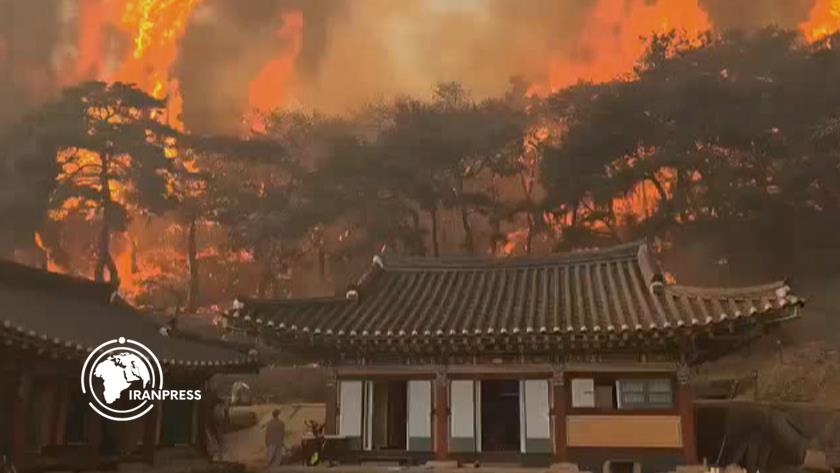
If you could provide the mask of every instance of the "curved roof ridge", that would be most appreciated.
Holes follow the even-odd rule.
[[[286,340],[306,340],[338,347],[346,340],[353,340],[377,349],[401,349],[410,336],[439,341],[471,338],[482,344],[489,336],[503,343],[526,343],[539,340],[521,338],[551,336],[561,350],[585,348],[588,343],[595,342],[595,349],[610,347],[598,344],[645,337],[662,340],[742,318],[760,323],[771,323],[795,317],[805,300],[794,295],[785,281],[737,288],[706,288],[667,284],[652,250],[644,240],[612,247],[537,257],[499,259],[467,257],[419,258],[377,255],[360,283],[348,291],[348,298],[289,301],[243,308],[245,313],[234,312],[230,315],[245,324],[270,327]],[[435,344],[435,349],[450,349]]]
[[[104,303],[114,303],[113,296],[118,290],[113,284],[105,282],[99,282],[83,277],[71,274],[59,273],[5,259],[0,259],[0,284],[10,287],[27,288],[38,290],[46,288],[62,291],[66,294],[89,299],[97,300]]]
[[[768,283],[734,287],[704,286],[696,286],[676,284],[669,284],[665,286],[666,290],[681,294],[692,295],[736,295],[765,293],[779,289],[785,288],[785,293],[789,292],[790,288],[786,280],[778,280]]]
[[[536,256],[499,257],[485,256],[455,256],[423,257],[398,255],[391,253],[380,254],[377,258],[385,271],[394,270],[405,270],[420,269],[424,270],[479,269],[499,267],[528,267],[613,260],[637,259],[641,248],[646,247],[646,243],[643,239],[608,247],[583,249],[574,251]]]
[[[244,303],[267,306],[282,306],[302,304],[321,303],[344,302],[348,302],[348,300],[345,296],[337,295],[332,296],[304,297],[266,299],[242,296],[235,297],[235,300]]]

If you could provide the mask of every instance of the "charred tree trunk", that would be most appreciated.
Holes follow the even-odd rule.
[[[131,266],[130,269],[131,274],[137,274],[139,271],[139,266],[137,258],[137,244],[135,239],[130,237],[126,239],[129,241],[130,247]]]
[[[475,247],[474,236],[470,221],[469,220],[469,213],[466,205],[461,204],[460,208],[461,220],[464,231],[464,241],[463,245],[465,250],[469,255],[473,255],[475,251]]]
[[[533,217],[533,213],[530,208],[527,213],[527,231],[525,249],[526,255],[531,255],[533,235],[535,226],[534,218]]]
[[[105,282],[105,275],[106,269],[108,274],[108,282],[117,288],[119,285],[119,274],[110,252],[111,222],[113,218],[113,203],[110,191],[110,177],[108,173],[109,156],[106,154],[102,156],[102,167],[100,173],[102,216],[102,224],[98,238],[97,249],[97,260],[94,277],[97,282]]]
[[[259,298],[264,298],[272,287],[275,275],[273,269],[273,248],[271,242],[266,242],[262,245],[263,247],[262,256],[261,260],[263,261],[257,289],[257,294]]]
[[[651,174],[646,177],[653,185],[660,199],[661,205],[665,205],[670,203],[670,198],[667,192],[664,187],[655,176]]]
[[[325,248],[324,233],[323,229],[321,227],[317,227],[313,236],[317,250],[318,270],[319,278],[321,282],[326,282],[326,265],[327,253]]]
[[[536,159],[522,159],[526,164],[524,171],[520,171],[520,182],[524,195],[524,200],[527,205],[526,216],[527,230],[525,250],[527,255],[531,254],[532,241],[535,224],[533,214],[534,204],[533,193],[533,189],[536,173]]]
[[[490,246],[491,254],[495,256],[497,254],[498,246],[501,236],[501,223],[499,218],[495,215],[491,215],[489,218],[489,224],[491,229],[491,233]]]
[[[464,178],[462,177],[457,179],[456,189],[462,226],[464,233],[463,247],[467,254],[473,255],[475,251],[475,244],[473,230],[469,218],[469,209],[464,197]]]
[[[323,246],[319,246],[318,251],[318,259],[319,277],[322,282],[326,281],[326,253]]]
[[[192,218],[189,223],[187,241],[187,251],[189,271],[189,282],[187,298],[186,311],[190,313],[194,312],[197,308],[199,293],[199,265],[197,257],[197,230],[196,219]]]
[[[429,213],[431,221],[431,229],[432,249],[434,258],[439,256],[438,228],[438,211],[437,206],[433,204],[429,209]]]
[[[427,250],[422,237],[423,231],[420,220],[420,214],[412,209],[410,212],[413,232],[410,238],[403,238],[403,242],[410,254],[421,256],[426,256]]]
[[[272,276],[271,265],[269,264],[264,264],[260,276],[257,291],[257,296],[260,298],[265,298],[268,292],[271,285]]]

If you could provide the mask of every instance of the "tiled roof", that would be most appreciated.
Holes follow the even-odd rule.
[[[423,337],[480,337],[528,334],[580,338],[627,334],[642,335],[713,326],[731,321],[769,322],[796,315],[792,308],[800,306],[805,302],[791,293],[785,281],[740,288],[700,288],[666,283],[646,244],[637,242],[610,248],[533,258],[484,259],[468,258],[405,258],[386,255],[375,257],[373,266],[346,297],[266,301],[238,298],[230,315],[237,323],[271,329],[286,337],[316,337],[327,344],[332,340],[393,340]]]
[[[124,337],[141,342],[153,352],[164,365],[173,365],[186,368],[252,366],[256,365],[257,359],[215,341],[187,337],[180,334],[162,335],[159,326],[150,318],[140,313],[119,298],[111,286],[79,278],[63,275],[0,260],[0,341],[34,349],[43,354],[82,359],[97,346],[108,340]]]

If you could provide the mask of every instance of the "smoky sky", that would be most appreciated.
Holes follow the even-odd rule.
[[[708,14],[713,25],[717,28],[722,30],[760,28],[768,26],[776,26],[784,28],[794,28],[807,19],[816,0],[699,0],[699,4]]]
[[[276,51],[277,31],[283,11],[300,10],[303,16],[302,47],[297,57],[294,77],[284,86],[291,105],[337,113],[401,94],[426,95],[436,82],[461,81],[479,96],[503,92],[512,76],[523,76],[535,80],[544,70],[546,55],[579,36],[587,13],[597,2],[573,0],[532,0],[525,9],[520,2],[498,0],[449,2],[441,0],[308,0],[262,0],[243,2],[232,0],[208,0],[194,14],[182,42],[177,71],[184,100],[184,121],[188,128],[205,132],[226,132],[235,129],[237,120],[248,107],[246,84],[258,74],[261,67]]]
[[[537,83],[546,79],[548,59],[557,57],[584,64],[605,53],[581,40],[593,35],[588,22],[604,3],[614,3],[629,12],[637,5],[650,6],[664,1],[685,3],[687,8],[702,8],[715,30],[756,28],[772,25],[791,28],[807,19],[815,0],[531,0],[527,2],[507,0],[204,0],[191,16],[170,74],[178,79],[184,102],[183,119],[188,129],[197,132],[238,133],[243,115],[248,109],[248,85],[283,46],[277,33],[286,12],[299,11],[303,19],[301,48],[296,57],[293,75],[282,86],[287,106],[340,114],[399,94],[426,96],[438,81],[460,81],[478,97],[503,93],[513,76]],[[83,0],[0,0],[0,126],[9,123],[31,106],[48,99],[68,83],[68,61],[72,63],[78,23],[72,14]],[[621,19],[613,26],[616,33],[624,27]]]
[[[55,2],[51,0],[32,0],[23,2],[16,0],[0,0],[0,125],[15,119],[43,94],[49,93],[56,81],[55,71],[53,65],[53,54],[59,42],[56,26],[59,22],[58,11],[54,8]]]

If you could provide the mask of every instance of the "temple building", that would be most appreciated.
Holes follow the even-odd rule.
[[[334,373],[327,408],[327,430],[345,440],[351,460],[393,458],[416,463],[435,458],[473,462],[513,461],[528,465],[573,462],[590,471],[600,471],[605,460],[626,459],[640,462],[646,471],[667,471],[676,465],[697,463],[694,410],[690,385],[691,366],[727,353],[779,323],[798,317],[803,303],[783,281],[742,288],[699,288],[669,283],[645,242],[603,249],[533,258],[482,259],[468,258],[418,258],[381,255],[344,297],[285,300],[237,299],[227,319],[229,326],[257,333],[279,349],[320,362]]]
[[[205,428],[211,409],[201,402],[213,401],[207,390],[203,401],[161,401],[145,416],[131,422],[118,422],[107,420],[95,413],[82,393],[80,378],[83,363],[93,349],[108,340],[124,337],[140,342],[152,350],[162,364],[167,388],[201,389],[213,373],[255,371],[259,364],[254,357],[217,342],[188,337],[157,325],[150,316],[139,313],[119,297],[112,286],[0,260],[0,455],[10,457],[18,471],[94,470],[111,467],[122,462],[150,462],[163,447],[200,453],[205,450]]]

